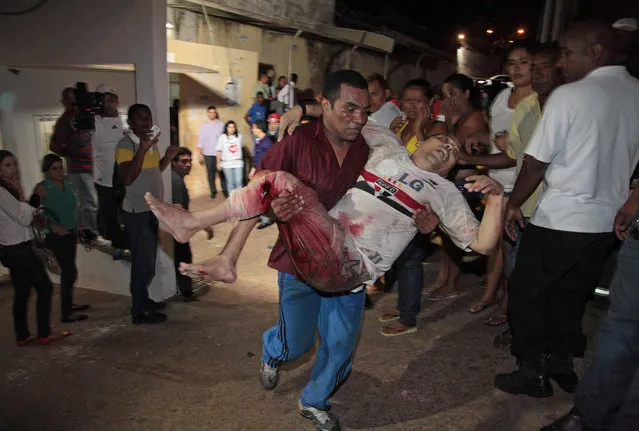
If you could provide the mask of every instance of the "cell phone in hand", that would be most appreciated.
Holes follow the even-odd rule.
[[[151,129],[149,133],[149,136],[151,140],[155,139],[160,132],[160,128],[156,125],[154,125]]]

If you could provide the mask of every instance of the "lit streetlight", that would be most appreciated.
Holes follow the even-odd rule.
[[[516,32],[520,36],[525,34],[525,29],[523,28],[518,28]]]
[[[489,34],[493,34],[494,32],[494,30],[490,28],[486,30],[486,33]]]
[[[457,39],[461,41],[465,40],[465,36],[466,37],[464,33],[460,33],[457,35]]]

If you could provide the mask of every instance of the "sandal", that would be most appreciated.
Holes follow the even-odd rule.
[[[16,343],[18,347],[22,347],[27,345],[33,341],[34,341],[38,338],[37,337],[33,335],[29,335],[28,337],[22,340],[16,340]]]
[[[56,335],[51,335],[47,337],[39,339],[39,343],[42,345],[52,343],[63,339],[71,335],[71,331],[65,330],[61,333]]]
[[[485,310],[486,309],[498,304],[498,301],[493,300],[489,301],[483,301],[481,300],[477,302],[472,304],[468,309],[469,313],[475,314],[479,313]]]
[[[508,319],[507,314],[497,313],[493,314],[491,314],[484,322],[486,325],[494,327],[500,326],[507,322]]]
[[[392,337],[404,335],[416,332],[417,328],[416,326],[408,327],[400,323],[396,323],[389,325],[385,326],[379,331],[381,335],[388,337]]]
[[[456,291],[448,293],[439,293],[439,294],[435,291],[427,295],[428,300],[436,301],[450,299],[456,298],[461,296],[465,293],[458,291]]]
[[[394,322],[399,320],[400,316],[392,313],[386,313],[378,317],[378,321],[382,323]]]

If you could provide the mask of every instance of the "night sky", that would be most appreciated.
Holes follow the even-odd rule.
[[[340,22],[340,4],[352,10],[364,13],[362,23],[368,17],[374,21],[374,25],[383,25],[422,40],[442,47],[455,40],[456,35],[460,32],[466,33],[469,37],[482,38],[494,37],[498,35],[508,39],[520,25],[525,27],[529,35],[536,36],[540,18],[543,11],[544,0],[402,0],[393,2],[392,0],[336,0],[338,23],[349,26],[349,22]],[[599,17],[611,20],[626,16],[639,16],[639,0],[579,0],[579,6],[576,10],[580,17]],[[492,36],[485,35],[488,27],[495,29],[496,33]],[[348,16],[345,20],[351,20],[354,16]]]

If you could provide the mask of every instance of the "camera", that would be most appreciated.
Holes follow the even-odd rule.
[[[94,115],[104,115],[104,93],[93,92],[89,92],[85,82],[77,82],[74,90],[76,114],[74,118],[75,124],[77,130],[94,130],[95,126]]]

